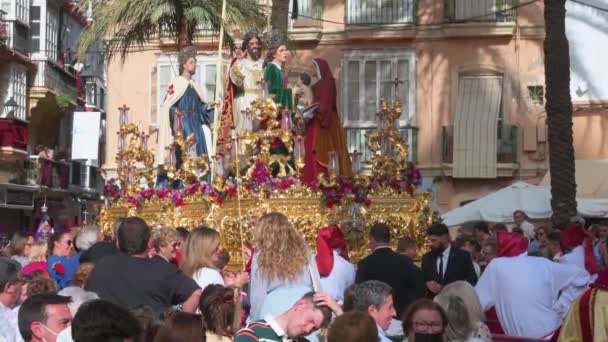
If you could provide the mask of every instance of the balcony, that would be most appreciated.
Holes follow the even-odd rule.
[[[53,189],[96,192],[98,189],[98,167],[89,165],[82,161],[75,161],[67,162],[51,160],[35,156],[31,156],[25,162],[26,184],[31,185],[37,185]]]
[[[518,148],[517,144],[518,140],[518,130],[516,126],[508,125],[500,125],[499,123],[497,135],[497,148],[496,155],[498,164],[515,164],[518,160]],[[450,164],[453,163],[454,141],[454,133],[453,126],[442,126],[442,162]]]
[[[4,160],[11,160],[22,159],[27,156],[28,130],[28,124],[23,121],[8,119],[0,119],[0,157]]]
[[[347,25],[357,25],[384,24],[388,25],[393,24],[414,24],[414,10],[415,12],[414,0],[346,0],[346,20]]]
[[[518,0],[445,0],[444,14],[446,22],[454,23],[477,22],[514,22],[517,16],[517,12],[515,8],[518,4]]]
[[[371,153],[367,147],[368,134],[377,131],[377,128],[346,128],[347,145],[350,152],[356,150],[361,153],[361,160],[365,162],[371,158]],[[404,127],[399,130],[403,141],[409,144],[409,160],[417,163],[417,129],[412,127]]]
[[[0,10],[0,44],[6,44],[7,41],[9,36],[8,35],[8,30],[7,25],[5,21],[5,18],[6,12]]]
[[[46,60],[36,60],[35,62],[38,67],[34,83],[34,87],[40,87],[49,89],[56,93],[56,95],[62,95],[68,97],[75,105],[78,98],[78,91],[75,76],[53,63]]]

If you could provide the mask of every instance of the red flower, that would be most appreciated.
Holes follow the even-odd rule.
[[[289,186],[288,182],[284,180],[283,179],[280,183],[280,188],[283,189],[287,189]]]
[[[332,200],[328,199],[326,202],[326,207],[332,209],[335,204],[336,203]]]
[[[53,270],[59,275],[61,276],[65,275],[65,266],[58,262],[57,262],[52,265]]]
[[[371,199],[370,200],[369,198],[365,200],[365,204],[366,206],[370,206],[372,202]]]
[[[219,205],[223,204],[224,200],[224,198],[223,197],[220,197],[216,198],[216,203]]]
[[[227,194],[231,196],[235,196],[237,192],[237,189],[232,187],[229,187],[227,190]]]
[[[183,198],[177,198],[175,201],[175,206],[177,207],[182,206],[184,205],[184,201]]]

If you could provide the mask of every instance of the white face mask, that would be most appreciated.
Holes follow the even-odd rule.
[[[44,324],[45,323],[40,322],[40,325],[44,328],[49,332],[56,336],[58,336],[58,333],[53,330]],[[47,342],[49,341],[45,341],[47,340],[43,338],[42,339],[43,342]]]
[[[61,331],[57,336],[57,342],[73,342],[72,335],[71,326],[70,326]]]

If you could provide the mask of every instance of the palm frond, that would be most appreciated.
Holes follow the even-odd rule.
[[[158,38],[162,31],[163,37],[177,39],[180,31],[182,20],[186,19],[190,37],[198,29],[204,29],[218,34],[222,22],[221,13],[222,0],[93,0],[93,24],[84,31],[80,39],[78,51],[79,56],[84,56],[86,52],[95,42],[104,41],[106,53],[108,60],[119,55],[123,63],[129,53],[135,48],[142,47],[153,40]],[[224,38],[227,45],[234,48],[234,38],[232,33],[237,31],[244,32],[254,28],[262,28],[266,20],[266,16],[256,0],[227,0],[227,10],[224,22],[225,28]],[[82,6],[86,6],[89,0],[79,0]]]

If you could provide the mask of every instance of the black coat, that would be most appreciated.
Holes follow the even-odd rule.
[[[430,281],[435,281],[443,286],[456,281],[463,280],[469,282],[473,287],[477,281],[477,277],[470,254],[452,246],[449,254],[447,267],[443,279],[440,279],[437,270],[437,262],[439,254],[432,251],[425,254],[422,260],[422,270],[425,282]]]
[[[403,313],[410,303],[424,296],[424,290],[425,288],[422,274],[419,268],[415,266],[411,259],[395,252],[389,248],[378,248],[371,254],[359,262],[356,274],[356,284],[369,280],[376,280],[384,282],[391,286],[393,290],[393,300],[398,319],[401,319]]]

